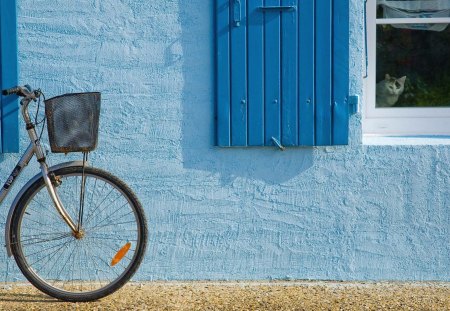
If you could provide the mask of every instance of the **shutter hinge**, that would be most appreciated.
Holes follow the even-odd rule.
[[[355,95],[351,96],[348,96],[348,100],[347,98],[349,109],[349,115],[351,115],[356,114],[359,110],[359,95]]]
[[[234,25],[235,27],[239,27],[241,23],[242,15],[241,0],[234,0],[233,3],[233,15]]]

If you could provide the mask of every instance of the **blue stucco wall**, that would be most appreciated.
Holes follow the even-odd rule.
[[[100,148],[91,156],[93,165],[108,169],[128,182],[140,197],[148,215],[150,232],[148,253],[136,279],[162,280],[212,279],[216,280],[273,279],[402,280],[450,280],[450,192],[450,146],[364,146],[361,139],[361,116],[352,116],[350,145],[345,147],[295,148],[282,152],[271,148],[223,149],[214,147],[213,0],[173,0],[155,1],[133,0],[18,0],[20,82],[43,88],[48,97],[67,92],[99,90],[103,92]],[[351,5],[351,94],[363,95],[363,0],[350,0]],[[21,279],[13,261],[1,249],[0,280]],[[5,176],[14,165],[18,154],[0,155],[0,173]],[[19,180],[16,191],[37,168],[33,163],[29,173]],[[52,156],[53,163],[74,157]],[[5,219],[10,198],[3,208],[0,216]],[[21,150],[27,145],[22,135]]]

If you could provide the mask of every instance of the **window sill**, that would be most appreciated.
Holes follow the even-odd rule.
[[[388,136],[369,134],[364,134],[362,141],[363,145],[391,145],[395,146],[408,145],[450,145],[450,136],[445,135],[441,135],[413,136]]]

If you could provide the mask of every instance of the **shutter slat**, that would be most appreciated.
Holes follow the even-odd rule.
[[[349,126],[349,111],[347,99],[349,92],[349,8],[348,1],[334,1],[334,36],[334,48],[333,81],[334,91],[333,128],[333,145],[343,145],[348,144]]]
[[[252,0],[248,2],[248,44],[249,48],[248,57],[248,118],[249,125],[248,132],[248,144],[251,146],[260,146],[264,145],[264,61],[263,57],[264,53],[264,23],[263,14],[259,7],[263,6],[263,0]]]
[[[217,75],[216,79],[217,87],[217,146],[231,146],[230,111],[230,58],[230,20],[229,22],[230,13],[229,0],[216,0],[216,61],[217,67],[216,69]]]
[[[294,146],[298,145],[298,98],[297,93],[298,73],[297,69],[298,47],[297,42],[298,36],[297,31],[298,27],[297,14],[297,10],[289,10],[281,14],[281,58],[282,62],[281,67],[281,86],[282,84],[281,101],[282,135],[281,140],[283,146]],[[297,7],[297,0],[281,0],[281,6],[293,6]]]
[[[274,145],[272,138],[280,141],[280,68],[280,12],[276,10],[268,10],[264,12],[265,24],[265,107],[265,145],[269,146]],[[271,7],[280,6],[280,0],[265,0],[265,7]]]
[[[232,21],[231,26],[231,141],[233,146],[247,146],[247,50],[246,4],[246,0],[231,0],[230,3],[232,3],[230,12]],[[239,19],[239,26],[234,22]]]
[[[349,84],[349,1],[330,0],[216,0],[216,13],[217,131],[217,145],[223,146],[319,146],[348,144],[349,109],[347,101]]]
[[[332,40],[331,36],[332,32],[332,5],[331,0],[316,0],[316,59],[315,63],[316,67],[316,87],[315,91],[316,97],[316,101],[315,105],[316,111],[315,124],[316,138],[315,145],[331,145],[332,115],[332,109],[331,105],[332,97]]]
[[[315,103],[314,93],[315,71],[314,73],[315,54],[314,35],[315,37],[314,26],[315,22],[314,15],[314,0],[299,0],[299,7],[298,11],[299,17],[299,21],[298,25],[299,29],[299,112],[299,145],[310,146],[314,145],[314,115],[315,111],[314,107]]]
[[[12,0],[0,0],[0,60],[1,72],[0,87],[3,89],[17,86],[18,82],[17,42],[16,1]],[[1,152],[19,152],[18,109],[17,97],[13,96],[6,97],[2,95],[1,100],[1,134],[2,138],[1,143]]]

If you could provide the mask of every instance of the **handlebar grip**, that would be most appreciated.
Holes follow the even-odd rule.
[[[19,93],[21,91],[21,87],[17,86],[9,89],[6,89],[2,91],[2,95],[6,95],[5,96]]]

